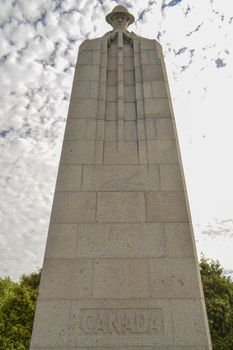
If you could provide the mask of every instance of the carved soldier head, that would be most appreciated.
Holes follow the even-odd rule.
[[[111,13],[110,13],[106,16],[106,20],[111,26],[112,24],[113,29],[116,30],[118,29],[127,30],[127,27],[134,22],[134,16],[128,12],[127,8],[126,8],[123,6],[118,5],[113,9]]]

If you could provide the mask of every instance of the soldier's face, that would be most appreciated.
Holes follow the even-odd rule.
[[[128,19],[126,15],[124,14],[114,14],[111,19],[112,21],[112,25],[114,29],[126,29],[128,25]]]

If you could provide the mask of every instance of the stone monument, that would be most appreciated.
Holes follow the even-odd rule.
[[[54,199],[38,302],[33,331],[31,350],[104,350],[210,350],[211,346],[204,300],[194,242],[185,187],[181,169],[181,161],[168,84],[161,46],[158,42],[140,37],[126,29],[135,20],[125,7],[117,6],[105,18],[114,29],[100,38],[83,42],[79,50]]]

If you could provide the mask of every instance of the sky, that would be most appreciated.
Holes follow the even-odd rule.
[[[233,163],[232,159],[233,137],[233,3],[228,0],[147,0],[122,1],[96,0],[0,0],[0,170],[0,277],[8,276],[16,280],[22,275],[34,271],[42,266],[55,184],[76,60],[79,46],[84,40],[99,37],[111,29],[103,17],[118,4],[126,6],[135,17],[135,23],[128,28],[139,35],[158,40],[162,44],[170,85],[191,211],[196,242],[199,256],[203,254],[210,259],[219,260],[227,275],[233,276]]]

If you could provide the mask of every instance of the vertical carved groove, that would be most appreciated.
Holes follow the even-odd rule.
[[[118,142],[120,141],[124,141],[124,78],[123,57],[123,35],[122,31],[118,31],[118,39],[117,66],[117,86],[118,90],[117,97],[117,138]]]
[[[138,150],[139,164],[148,164],[148,155],[147,144],[145,134],[145,120],[144,105],[143,88],[142,65],[140,54],[140,44],[139,40],[135,39],[133,41],[133,56],[134,60],[135,80],[136,105],[136,120],[137,140]]]

